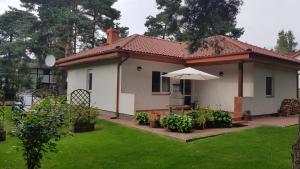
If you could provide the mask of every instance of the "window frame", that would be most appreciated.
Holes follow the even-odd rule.
[[[274,97],[274,77],[272,76],[266,76],[265,79],[265,96],[268,97]],[[268,79],[271,78],[271,84],[270,82],[271,87],[270,85],[271,89],[270,88],[271,92],[270,90],[271,93],[269,95],[268,90],[268,84],[269,86],[268,82],[269,84]]]
[[[92,69],[88,69],[87,72],[87,86],[86,87],[88,91],[89,91],[93,90],[93,70]]]
[[[169,95],[171,91],[171,79],[167,77],[162,77],[162,75],[167,74],[166,72],[156,71],[152,71],[152,89],[151,91],[153,95]],[[153,76],[155,72],[158,73],[159,73],[159,91],[153,91],[153,80],[154,80]],[[163,91],[163,80],[164,78],[169,79],[169,88],[168,86],[169,91]]]

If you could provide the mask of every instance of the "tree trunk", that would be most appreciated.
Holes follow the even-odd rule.
[[[292,169],[300,169],[300,115],[299,118],[299,122],[298,126],[299,124],[297,139],[296,138],[296,142],[292,147]]]

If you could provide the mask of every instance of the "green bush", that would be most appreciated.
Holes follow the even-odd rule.
[[[229,112],[221,110],[202,109],[199,110],[194,110],[187,114],[189,116],[193,119],[193,124],[195,128],[218,127],[221,128],[228,127],[232,127],[232,119]]]
[[[99,110],[97,108],[80,105],[69,105],[70,108],[69,109],[70,112],[69,113],[70,115],[69,116],[71,124],[94,124],[96,123],[96,119],[99,114]]]
[[[207,109],[202,109],[198,110],[194,110],[186,115],[190,116],[193,120],[193,126],[196,128],[206,128],[206,125],[210,123],[212,125],[214,122],[213,110]]]
[[[4,101],[5,97],[5,95],[4,91],[0,89],[0,105],[3,104],[1,102]]]
[[[144,112],[138,112],[135,116],[135,120],[141,125],[148,125],[149,124],[149,120],[148,113]]]
[[[39,103],[32,106],[29,112],[24,112],[20,109],[16,109],[13,113],[13,119],[15,127],[12,133],[15,137],[19,138],[22,144],[23,154],[24,159],[26,160],[26,164],[28,169],[37,169],[41,167],[41,162],[46,152],[57,152],[56,143],[64,134],[62,130],[64,123],[64,110],[65,105],[56,97],[47,97]]]
[[[161,119],[161,124],[163,127],[168,129],[172,131],[178,131],[176,132],[186,133],[191,132],[191,131],[193,127],[193,121],[192,117],[191,117],[187,115],[180,115],[170,114]]]
[[[215,122],[216,127],[224,128],[228,128],[232,127],[232,117],[231,117],[229,112],[221,110],[217,110],[213,112],[214,120],[214,124]]]

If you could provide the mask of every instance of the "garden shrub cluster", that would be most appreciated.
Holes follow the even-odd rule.
[[[73,124],[94,124],[96,123],[96,119],[99,114],[99,110],[97,108],[85,106],[83,105],[69,105],[70,117],[70,123]]]
[[[166,116],[161,119],[161,125],[165,128],[170,129],[168,130],[184,133],[192,132],[191,131],[193,127],[193,121],[192,117],[185,115],[181,115],[171,114]]]
[[[141,125],[148,125],[149,124],[149,120],[148,113],[144,112],[140,112],[135,115],[135,120]]]
[[[193,119],[193,124],[195,128],[202,128],[200,129],[207,128],[211,128],[215,127],[222,128],[228,128],[232,127],[232,117],[231,117],[229,112],[221,110],[202,109],[198,110],[194,110],[188,113],[187,115]]]

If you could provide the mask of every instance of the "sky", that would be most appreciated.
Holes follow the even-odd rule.
[[[244,0],[244,3],[241,9],[240,13],[237,17],[238,27],[243,27],[245,31],[244,35],[239,40],[262,47],[273,48],[276,44],[277,35],[280,30],[292,30],[296,38],[296,40],[299,44],[297,49],[300,49],[300,24],[298,16],[300,15],[298,9],[300,2],[299,0]],[[129,27],[130,34],[143,34],[146,29],[144,25],[147,16],[156,14],[157,12],[155,0],[118,0],[114,7],[121,11],[122,16],[120,20],[121,26],[125,26]],[[20,7],[20,4],[19,0],[0,0],[0,14],[9,8],[7,6]]]

